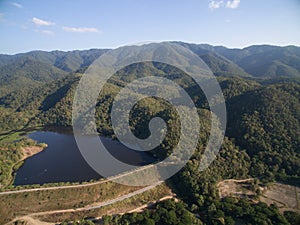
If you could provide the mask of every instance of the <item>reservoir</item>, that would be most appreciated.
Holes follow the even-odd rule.
[[[72,132],[64,129],[55,128],[47,131],[36,131],[26,135],[30,138],[40,143],[45,143],[49,146],[45,150],[25,160],[24,164],[16,172],[14,185],[39,184],[61,182],[78,182],[89,181],[92,179],[98,179],[102,177],[90,167],[81,155]],[[100,137],[105,146],[114,157],[126,163],[134,165],[146,165],[153,162],[154,160],[148,153],[131,150],[117,141],[110,139],[111,138]]]

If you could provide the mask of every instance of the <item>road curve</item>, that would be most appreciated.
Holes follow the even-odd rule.
[[[163,181],[151,185],[138,190],[122,196],[112,199],[108,201],[102,202],[96,205],[83,207],[81,208],[74,209],[70,209],[58,210],[48,211],[33,213],[26,215],[26,217],[31,217],[45,215],[53,214],[58,213],[75,212],[92,210],[93,209],[97,209],[106,206],[116,203],[143,193],[154,188],[159,185],[163,183]],[[18,220],[22,219],[22,217],[18,217],[6,224],[12,224]]]
[[[164,182],[159,182],[157,183],[152,185],[127,194],[104,202],[102,202],[96,205],[83,207],[82,208],[70,209],[59,210],[47,211],[29,214],[26,216],[32,216],[47,215],[57,213],[73,212],[84,211],[101,208],[102,207],[113,204],[117,202],[122,201],[126,199],[130,198],[134,196],[142,193],[154,188]]]

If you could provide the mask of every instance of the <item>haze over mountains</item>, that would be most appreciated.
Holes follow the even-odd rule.
[[[262,78],[276,78],[280,77],[291,78],[300,78],[300,47],[292,46],[282,47],[266,45],[252,46],[241,49],[231,49],[221,46],[213,46],[205,44],[193,44],[181,42],[175,42],[188,48],[200,57],[212,70],[216,76],[235,77]],[[46,82],[52,81],[65,76],[70,72],[74,72],[87,67],[96,59],[109,49],[92,49],[90,50],[78,50],[66,52],[60,51],[53,51],[49,52],[43,51],[34,51],[13,55],[0,55],[0,96],[6,95],[8,90],[13,90],[21,85],[32,88],[37,86]]]

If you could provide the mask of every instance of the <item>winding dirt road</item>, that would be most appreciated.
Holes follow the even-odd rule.
[[[27,220],[25,221],[31,220],[28,222],[33,222],[33,224],[36,224],[36,220],[31,217],[37,216],[53,214],[58,213],[75,212],[92,210],[93,209],[97,209],[106,206],[116,203],[143,193],[154,188],[159,185],[163,183],[162,181],[138,190],[122,196],[116,198],[108,201],[102,202],[96,205],[88,206],[80,208],[75,209],[71,209],[57,210],[48,211],[33,213],[29,214],[25,216],[15,218],[14,220],[8,223],[7,224],[7,225],[12,224],[17,221],[20,220]],[[52,224],[50,223],[44,223],[47,224]]]

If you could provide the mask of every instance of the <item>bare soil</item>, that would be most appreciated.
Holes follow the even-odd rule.
[[[277,205],[277,206],[281,212],[288,211],[295,211],[299,213],[300,213],[300,209],[299,205],[300,205],[299,199],[300,193],[300,188],[294,186],[278,183],[274,183],[274,184],[264,191],[264,192],[260,197],[260,201],[267,203],[268,205],[273,204]]]
[[[46,146],[29,146],[27,147],[22,147],[21,150],[23,154],[23,156],[21,160],[25,160],[25,159],[30,157],[44,150]]]
[[[250,179],[238,180],[232,179],[224,180],[218,183],[217,186],[217,187],[219,191],[219,196],[222,198],[229,196],[242,197],[247,197],[245,196],[251,197],[256,195],[257,194],[252,191],[252,184],[253,178],[248,178]]]

